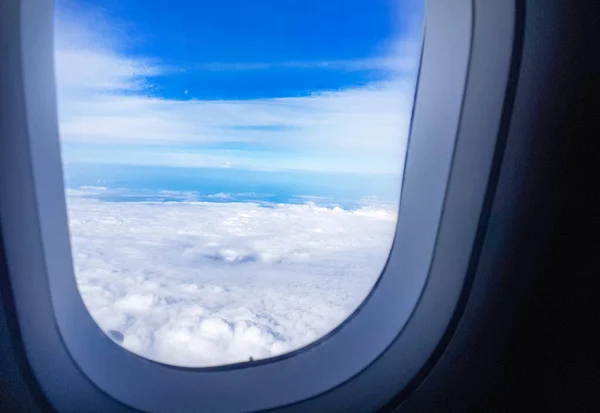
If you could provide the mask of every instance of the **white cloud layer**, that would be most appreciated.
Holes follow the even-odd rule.
[[[107,191],[101,187],[69,191],[68,201],[71,234],[77,281],[85,304],[100,327],[114,336],[122,335],[124,348],[157,361],[184,366],[210,366],[270,357],[297,349],[312,342],[333,329],[352,313],[367,295],[383,268],[392,242],[396,219],[395,207],[389,206],[368,206],[354,211],[319,207],[311,203],[303,205],[279,204],[269,208],[250,203],[175,202],[171,203],[129,202],[106,202],[91,198]]]

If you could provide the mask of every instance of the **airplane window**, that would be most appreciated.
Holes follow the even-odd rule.
[[[80,294],[93,319],[106,334],[129,351],[159,362],[182,366],[209,367],[274,357],[306,346],[339,326],[366,298],[385,265],[394,238],[403,170],[422,41],[423,9],[422,1],[227,1],[223,2],[58,0],[55,15],[55,57],[61,143],[74,267]]]

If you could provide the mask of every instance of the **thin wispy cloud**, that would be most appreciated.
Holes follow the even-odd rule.
[[[256,168],[263,167],[264,160],[245,156],[238,151],[233,154],[206,153],[198,149],[204,145],[219,145],[227,151],[227,144],[245,142],[272,152],[283,151],[286,155],[282,162],[273,162],[273,167],[292,165],[300,169],[313,169],[330,156],[325,169],[399,172],[406,144],[414,86],[413,77],[390,75],[388,80],[332,91],[317,91],[307,96],[237,100],[195,100],[193,90],[182,90],[182,99],[162,98],[156,91],[155,78],[183,69],[164,66],[154,57],[129,56],[119,48],[119,41],[105,31],[94,33],[95,26],[67,15],[57,24],[56,67],[59,102],[61,138],[64,144],[74,143],[91,145],[88,156],[79,149],[77,158],[68,158],[67,162],[89,162],[99,150],[96,146],[143,145],[167,147],[175,145],[190,147],[189,151],[173,150],[149,151],[145,157],[143,147],[132,163],[180,166],[209,166],[226,162]],[[338,70],[364,70],[385,69],[392,73],[415,64],[416,56],[389,57],[338,61],[234,64],[217,63],[197,66],[194,70],[259,70],[271,67],[306,68],[330,68]],[[127,159],[117,156],[121,162],[128,163]]]
[[[334,60],[310,61],[259,62],[253,62],[227,63],[219,62],[203,63],[191,66],[190,68],[180,68],[180,70],[235,71],[266,70],[276,68],[309,69],[325,69],[349,71],[370,71],[379,70],[389,72],[397,71],[401,72],[414,71],[417,67],[417,63],[413,57],[384,57],[364,59]]]

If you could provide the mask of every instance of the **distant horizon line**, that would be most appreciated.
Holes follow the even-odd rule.
[[[393,172],[375,171],[351,170],[328,170],[293,168],[278,169],[243,167],[233,165],[209,166],[172,165],[152,164],[141,164],[113,162],[113,163],[90,161],[65,161],[63,158],[63,168],[66,169],[70,166],[104,166],[106,167],[115,166],[137,168],[157,168],[180,169],[195,169],[233,171],[246,171],[272,173],[310,173],[317,174],[350,175],[354,174],[359,175],[383,175],[391,177],[402,175],[402,171]]]

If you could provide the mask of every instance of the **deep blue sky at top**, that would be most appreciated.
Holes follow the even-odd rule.
[[[393,40],[412,36],[406,31],[415,29],[413,23],[422,19],[424,1],[420,0],[219,0],[213,1],[177,0],[58,0],[57,5],[58,12],[98,9],[126,36],[122,52],[127,55],[158,59],[160,65],[178,69],[150,79],[153,87],[150,93],[160,97],[174,99],[244,99],[286,96],[303,96],[314,92],[362,85],[385,77],[384,71],[372,68],[352,69],[339,65],[334,68],[312,67],[298,67],[297,63],[308,62],[343,61],[378,58],[388,54]],[[270,64],[252,68],[247,64]]]

